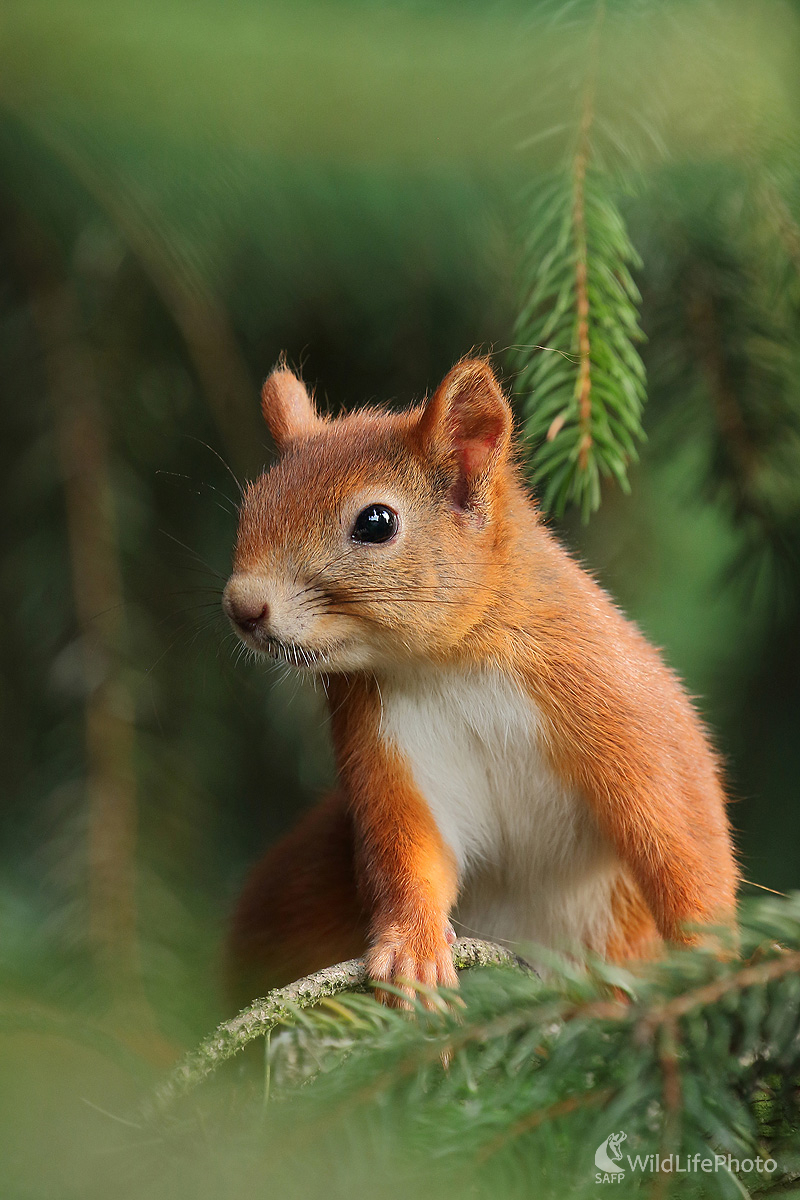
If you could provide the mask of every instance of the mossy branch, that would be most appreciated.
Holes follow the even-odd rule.
[[[173,1102],[190,1091],[210,1075],[224,1062],[238,1054],[251,1041],[267,1034],[277,1025],[292,1019],[298,1011],[314,1006],[324,1000],[346,992],[366,992],[370,986],[364,960],[357,958],[323,969],[282,988],[274,990],[246,1007],[235,1017],[221,1024],[193,1050],[185,1055],[147,1103],[144,1116],[152,1118],[166,1111]],[[452,947],[454,967],[459,971],[488,966],[505,966],[530,971],[530,966],[522,959],[498,944],[466,937],[457,941]]]

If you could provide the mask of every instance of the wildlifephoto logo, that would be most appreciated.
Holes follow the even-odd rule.
[[[623,1176],[625,1168],[622,1164],[623,1155],[620,1147],[622,1142],[627,1139],[627,1134],[622,1131],[612,1134],[598,1147],[595,1153],[595,1165],[599,1173]]]
[[[594,1180],[598,1183],[619,1183],[624,1179],[626,1171],[652,1174],[661,1172],[670,1174],[705,1173],[715,1173],[721,1171],[731,1174],[746,1174],[753,1172],[763,1175],[769,1175],[775,1172],[778,1164],[775,1159],[761,1157],[738,1159],[729,1154],[725,1155],[713,1153],[688,1155],[655,1153],[631,1155],[622,1153],[622,1143],[628,1139],[624,1130],[610,1134],[597,1148],[594,1157],[596,1171]]]

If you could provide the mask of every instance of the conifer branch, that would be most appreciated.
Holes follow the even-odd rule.
[[[525,1115],[506,1130],[504,1130],[482,1148],[478,1156],[478,1161],[483,1162],[500,1150],[509,1142],[545,1123],[570,1115],[580,1109],[604,1105],[612,1099],[615,1093],[612,1088],[604,1088],[589,1092],[573,1095]]]
[[[744,961],[721,960],[706,947],[678,948],[656,963],[631,971],[597,960],[584,964],[540,952],[549,967],[543,978],[524,971],[477,972],[463,991],[464,1007],[427,1012],[420,1002],[417,1021],[355,993],[366,989],[362,962],[355,960],[271,994],[220,1028],[175,1070],[148,1106],[148,1116],[162,1116],[177,1099],[250,1041],[282,1021],[284,1027],[269,1047],[270,1105],[231,1079],[224,1107],[235,1106],[237,1132],[255,1120],[259,1148],[268,1138],[268,1184],[276,1193],[308,1163],[333,1161],[343,1141],[351,1138],[359,1156],[400,1148],[403,1170],[428,1169],[433,1157],[444,1180],[471,1178],[477,1195],[581,1194],[594,1180],[591,1152],[612,1129],[625,1129],[632,1153],[644,1164],[628,1180],[658,1195],[674,1194],[676,1176],[656,1166],[659,1155],[725,1155],[741,1161],[759,1155],[776,1163],[765,1175],[721,1167],[730,1186],[751,1193],[776,1189],[792,1169],[791,1142],[800,1109],[800,896],[758,902],[743,917],[740,933]],[[454,948],[459,966],[518,962],[499,947],[464,941]],[[194,1117],[188,1108],[173,1127],[182,1139]],[[506,1184],[519,1171],[519,1189]]]
[[[794,218],[784,198],[768,173],[760,170],[757,188],[758,198],[771,223],[788,258],[791,262],[797,274],[800,275],[800,227]]]
[[[575,160],[573,218],[575,245],[575,277],[578,345],[579,349],[579,368],[577,386],[579,413],[578,423],[580,435],[578,463],[582,471],[587,471],[592,444],[591,397],[591,346],[589,328],[589,309],[586,224],[585,219],[585,194],[586,172],[590,150],[589,137],[593,115],[593,78],[584,99],[579,145]]]
[[[633,343],[641,338],[636,308],[640,298],[629,267],[640,265],[615,201],[611,174],[597,147],[602,136],[597,127],[597,80],[601,31],[606,14],[603,1],[596,8],[578,107],[577,126],[560,165],[534,187],[525,246],[526,294],[515,330],[517,387],[523,398],[525,431],[532,446],[532,476],[542,486],[542,506],[561,514],[568,503],[578,503],[584,519],[600,505],[600,476],[612,476],[627,491],[626,465],[636,458],[636,442],[643,437],[640,418],[644,395],[644,369]]]
[[[695,333],[698,361],[705,380],[720,437],[735,468],[738,479],[740,493],[749,493],[758,464],[756,450],[748,432],[743,411],[729,380],[720,335],[714,297],[705,290],[695,288],[689,300],[688,309],[689,324]]]
[[[702,987],[680,995],[663,1005],[653,1008],[642,1020],[639,1027],[639,1036],[643,1038],[650,1037],[659,1025],[669,1025],[691,1013],[694,1009],[714,1004],[731,992],[740,992],[751,987],[761,986],[800,971],[800,950],[780,953],[779,957],[754,965],[748,965],[729,975],[724,975]]]

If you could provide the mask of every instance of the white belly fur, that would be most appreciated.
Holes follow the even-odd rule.
[[[611,923],[610,894],[621,866],[596,826],[581,795],[563,785],[551,769],[542,748],[542,718],[533,701],[510,678],[491,670],[462,671],[433,669],[380,680],[382,703],[381,736],[401,751],[445,841],[457,858],[461,891],[453,922],[458,933],[520,943],[533,943],[569,950],[582,942],[602,952]]]

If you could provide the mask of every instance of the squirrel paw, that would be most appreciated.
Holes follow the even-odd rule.
[[[419,994],[414,985],[418,984],[428,989],[435,989],[439,987],[458,988],[458,975],[453,965],[451,946],[456,936],[448,926],[442,935],[423,937],[418,934],[404,935],[394,932],[380,938],[367,954],[366,961],[369,977],[378,982],[392,983],[407,999],[379,988],[375,991],[377,998],[388,1006],[410,1008],[410,1002]],[[435,997],[422,994],[420,998],[425,1007],[431,1009],[442,1006]]]

